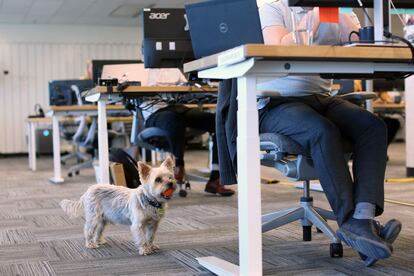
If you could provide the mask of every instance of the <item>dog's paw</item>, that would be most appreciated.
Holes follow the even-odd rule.
[[[99,240],[95,243],[98,244],[100,247],[100,245],[104,245],[107,244],[107,241],[103,238]]]
[[[157,245],[155,244],[151,244],[153,245],[150,245],[150,248],[154,251],[156,251],[160,249],[161,248]]]
[[[99,245],[97,243],[91,242],[86,242],[85,245],[85,247],[91,249],[95,249],[99,248]]]
[[[139,248],[139,254],[142,255],[150,255],[154,253],[154,251],[151,246],[143,246]]]

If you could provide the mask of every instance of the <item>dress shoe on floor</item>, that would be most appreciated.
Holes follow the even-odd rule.
[[[382,226],[378,221],[375,221],[375,225],[376,229],[377,230],[380,237],[384,239],[384,241],[390,244],[392,244],[396,239],[401,231],[402,227],[401,221],[394,219],[389,220],[386,224]],[[369,267],[375,264],[378,260],[367,256],[361,253],[359,253],[360,257],[364,261],[365,265],[365,266]]]
[[[392,247],[386,242],[378,235],[378,231],[375,225],[375,221],[371,219],[357,219],[351,218],[341,225],[341,227],[337,231],[338,238],[345,242],[349,246],[358,252],[363,254],[368,257],[375,259],[384,259],[390,257],[392,253]]]
[[[226,188],[222,185],[221,184],[219,180],[214,180],[216,181],[208,181],[205,187],[205,192],[209,193],[216,194],[223,196],[231,196],[235,193],[234,192],[232,189],[228,189]]]
[[[186,174],[184,166],[177,166],[175,167],[174,168],[174,176],[177,182],[181,182],[181,183],[185,182]]]

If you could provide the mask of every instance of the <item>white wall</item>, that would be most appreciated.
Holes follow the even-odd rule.
[[[141,32],[138,28],[122,27],[71,26],[23,25],[0,25],[0,154],[27,152],[26,145],[26,130],[24,121],[27,116],[34,113],[33,106],[39,102],[46,110],[48,106],[48,81],[54,79],[75,79],[84,74],[86,61],[92,59],[141,59],[140,49],[141,45]]]

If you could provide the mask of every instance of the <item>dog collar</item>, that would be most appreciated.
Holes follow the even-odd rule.
[[[142,196],[145,201],[150,205],[155,208],[159,209],[162,208],[162,204],[157,201],[154,199],[152,199],[144,193],[143,192]]]

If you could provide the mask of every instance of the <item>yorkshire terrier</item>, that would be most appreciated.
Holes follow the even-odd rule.
[[[84,229],[85,241],[86,248],[97,248],[106,242],[102,236],[105,227],[108,223],[130,225],[130,229],[135,243],[138,248],[140,255],[148,255],[152,254],[159,248],[154,243],[154,239],[160,220],[165,214],[166,203],[171,197],[176,188],[176,183],[173,172],[174,164],[172,158],[168,158],[157,168],[153,168],[147,165],[142,162],[138,162],[138,167],[141,184],[138,188],[134,189],[118,186],[97,184],[90,187],[81,197],[79,201],[64,200],[59,204],[65,212],[72,218],[84,215],[85,221]]]

